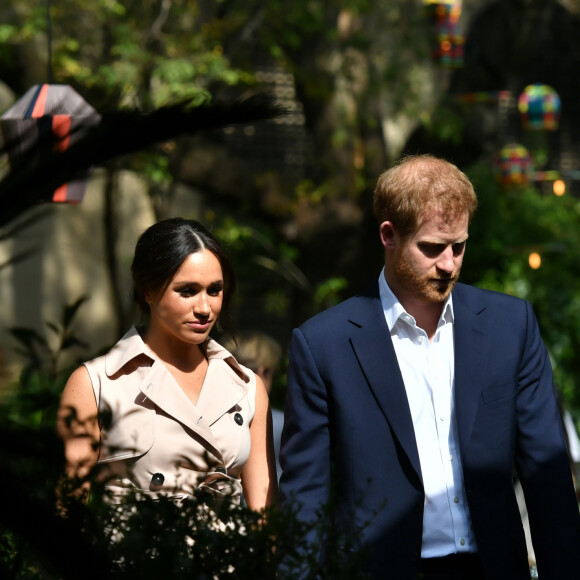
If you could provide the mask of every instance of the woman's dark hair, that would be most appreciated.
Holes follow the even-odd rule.
[[[213,235],[197,221],[180,218],[172,218],[154,224],[141,234],[137,242],[131,269],[133,280],[133,298],[145,315],[149,315],[149,306],[146,301],[147,294],[160,290],[164,291],[184,261],[191,254],[206,249],[215,255],[221,266],[224,282],[222,315],[229,327],[229,313],[228,308],[236,286],[234,271],[228,256],[223,248]],[[218,322],[218,330],[221,330]]]

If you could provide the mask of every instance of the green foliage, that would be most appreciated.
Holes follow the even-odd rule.
[[[181,1],[168,3],[154,2],[119,2],[104,0],[92,4],[90,8],[78,0],[65,0],[53,6],[51,13],[54,40],[53,59],[54,75],[60,81],[76,85],[80,83],[98,92],[104,90],[111,106],[111,98],[118,100],[121,105],[156,107],[185,99],[207,99],[207,89],[212,82],[235,84],[248,81],[251,77],[243,71],[232,68],[223,52],[222,39],[214,35],[215,29],[204,25],[201,15],[205,8],[192,1]],[[212,18],[211,8],[206,17]]]
[[[217,225],[214,230],[215,235],[228,247],[240,279],[245,280],[260,276],[265,279],[274,281],[274,286],[270,288],[270,308],[274,311],[282,312],[288,304],[280,297],[279,292],[289,286],[305,291],[310,289],[309,281],[301,270],[297,267],[295,262],[298,256],[297,249],[279,239],[279,235],[273,229],[261,224],[241,223],[232,218],[226,218]]]
[[[312,180],[307,179],[299,183],[296,188],[295,193],[298,202],[301,200],[305,200],[310,204],[315,205],[320,203],[327,197],[336,194],[336,189],[332,187],[332,183],[328,181],[320,185],[315,184]]]
[[[562,197],[542,194],[534,187],[504,189],[495,181],[491,164],[482,162],[468,171],[475,185],[480,204],[472,225],[462,275],[465,282],[525,298],[531,302],[538,318],[543,336],[551,356],[557,388],[563,393],[568,406],[580,407],[578,383],[580,375],[580,361],[577,356],[580,346],[580,261],[577,256],[580,245],[580,201],[568,195]],[[528,265],[528,258],[531,252],[538,252],[542,259],[540,268],[535,270]]]
[[[281,511],[273,507],[260,514],[243,507],[229,505],[220,517],[202,501],[193,496],[181,503],[168,498],[129,500],[113,509],[105,503],[91,505],[85,528],[100,552],[106,553],[109,565],[126,577],[157,578],[161,573],[170,577],[186,576],[197,578],[296,578],[302,574],[304,578],[320,578],[321,566],[311,554],[323,542],[331,541],[334,555],[339,545],[339,535],[330,539],[316,526],[313,545],[306,539],[313,526],[299,522],[294,511]],[[357,568],[358,556],[342,557],[337,553],[332,573],[322,575],[326,578],[352,578]],[[282,561],[284,571],[276,575]]]
[[[92,482],[91,500],[86,504],[73,499],[69,494],[81,482],[62,482],[63,450],[52,425],[38,425],[32,420],[25,421],[26,429],[7,418],[9,414],[2,411],[0,415],[0,457],[3,467],[4,492],[9,499],[0,513],[0,576],[22,580],[51,580],[83,577],[156,579],[160,577],[223,578],[318,578],[339,579],[360,578],[360,563],[364,557],[355,539],[346,540],[335,527],[327,526],[333,508],[330,504],[323,509],[317,522],[308,525],[297,518],[295,506],[283,511],[273,507],[259,513],[226,501],[218,507],[205,497],[193,495],[178,501],[170,498],[128,493],[120,503],[111,503],[105,488],[93,472],[89,477]],[[322,545],[334,557],[321,564],[317,556]]]
[[[18,580],[25,580],[73,577],[69,575],[61,576],[55,571],[56,557],[66,562],[64,546],[70,538],[55,517],[56,498],[55,491],[62,464],[62,449],[55,436],[53,427],[22,427],[9,422],[3,408],[0,417],[0,433],[2,440],[0,447],[0,458],[4,469],[3,491],[7,497],[0,518],[0,577]],[[74,549],[74,541],[68,545]],[[29,425],[34,421],[26,421]]]
[[[32,514],[28,506],[10,506],[0,516],[0,570],[10,578],[47,580],[85,576],[155,579],[162,577],[289,579],[300,577],[311,580],[322,577],[332,580],[361,578],[360,567],[364,553],[356,551],[357,541],[347,541],[335,528],[328,530],[320,524],[306,524],[297,519],[295,509],[283,510],[269,508],[260,514],[240,506],[230,505],[219,516],[203,501],[194,496],[179,502],[166,497],[155,499],[145,497],[137,499],[129,495],[118,506],[109,504],[102,486],[95,486],[94,499],[89,505],[70,504],[65,518],[44,503],[55,500],[54,493],[46,493],[29,501],[37,510]],[[318,561],[319,548],[324,545],[333,557],[325,564]],[[18,494],[19,499],[33,482],[21,476],[22,492]],[[34,484],[46,492],[46,481]],[[320,522],[327,521],[327,514],[321,511]],[[19,512],[19,522],[15,522],[16,512]]]
[[[341,300],[340,293],[348,287],[348,283],[346,279],[342,277],[335,277],[324,281],[317,285],[314,296],[314,304],[319,311],[337,304]]]
[[[135,168],[141,176],[145,176],[151,183],[159,185],[171,184],[173,181],[173,177],[170,171],[168,158],[153,152],[141,152],[136,155],[134,160]]]
[[[46,330],[55,337],[53,341],[49,340],[41,333],[35,329],[16,327],[8,329],[20,346],[16,350],[26,361],[22,369],[19,382],[15,390],[6,396],[0,409],[0,413],[6,413],[4,419],[14,424],[24,427],[39,427],[50,423],[54,418],[58,400],[68,376],[67,370],[61,368],[62,357],[73,351],[86,348],[86,344],[76,336],[72,326],[78,310],[87,299],[83,295],[72,304],[63,306],[60,323],[46,321]],[[56,346],[51,346],[51,342],[56,342]]]
[[[10,41],[15,37],[17,33],[17,29],[14,25],[8,24],[0,24],[0,43],[4,44]]]
[[[86,301],[87,297],[83,296],[70,305],[65,305],[62,310],[61,319],[58,323],[46,321],[46,327],[56,338],[58,342],[56,348],[52,348],[44,335],[34,329],[15,327],[9,329],[14,338],[20,343],[21,348],[16,350],[27,360],[23,372],[22,381],[25,385],[33,373],[38,372],[45,373],[50,380],[54,380],[58,374],[59,360],[63,353],[69,349],[79,347],[85,348],[86,344],[75,335],[71,328],[75,316],[80,306]]]
[[[297,248],[285,242],[275,230],[262,224],[237,221],[232,218],[226,218],[218,223],[214,229],[215,235],[227,246],[239,279],[247,286],[258,283],[261,288],[263,312],[270,317],[286,317],[292,307],[292,293],[298,292],[305,300],[309,300],[310,310],[312,314],[325,309],[339,302],[343,292],[348,286],[348,281],[342,277],[332,277],[322,281],[314,286],[297,264],[300,256]],[[244,308],[238,304],[238,309]]]
[[[450,142],[456,144],[460,143],[463,127],[463,119],[456,109],[450,103],[442,102],[432,113],[423,115],[424,120],[424,124],[429,134],[443,142]]]

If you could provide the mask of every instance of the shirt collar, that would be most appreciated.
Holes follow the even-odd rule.
[[[144,342],[136,327],[134,325],[106,355],[106,371],[108,376],[114,375],[130,361],[140,355],[144,355],[154,361],[159,360]],[[250,378],[245,368],[241,367],[233,355],[213,339],[209,338],[200,345],[206,356],[209,360],[214,359],[220,359],[225,361],[240,377],[244,382],[248,382]]]
[[[390,332],[392,331],[399,319],[405,320],[408,324],[415,319],[408,313],[391,290],[385,278],[384,266],[379,276],[379,289],[381,302],[387,324]],[[454,323],[454,314],[452,297],[451,293],[447,299],[446,299],[438,325],[439,327],[446,323]]]

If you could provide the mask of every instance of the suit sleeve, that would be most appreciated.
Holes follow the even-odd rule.
[[[327,502],[329,494],[331,461],[330,456],[330,439],[328,413],[328,397],[326,385],[321,377],[309,345],[301,330],[297,329],[293,332],[289,355],[288,384],[280,457],[282,472],[280,484],[281,505],[299,508],[298,517],[305,522],[320,522],[321,516],[320,510]]]
[[[526,303],[526,337],[523,349],[518,380],[517,405],[517,416],[516,465],[524,493],[529,516],[531,533],[540,577],[545,580],[553,580],[576,577],[580,572],[580,517],[572,480],[571,468],[554,390],[551,367],[548,355],[540,336],[538,325],[530,304]]]

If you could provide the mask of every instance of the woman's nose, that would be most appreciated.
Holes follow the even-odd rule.
[[[199,293],[196,301],[194,305],[194,312],[202,314],[209,314],[210,310],[210,306],[208,298],[205,293]]]

